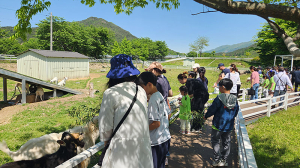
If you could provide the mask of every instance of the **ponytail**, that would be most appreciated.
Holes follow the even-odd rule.
[[[204,67],[200,67],[199,69],[198,67],[198,72],[201,80],[204,82],[205,82],[205,77],[206,69]]]
[[[188,74],[188,72],[183,72],[183,73],[178,75],[177,78],[178,79],[183,80],[185,78],[186,80],[187,76],[186,74]]]

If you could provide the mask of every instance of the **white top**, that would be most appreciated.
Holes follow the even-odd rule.
[[[237,81],[240,81],[240,77],[238,73],[231,73],[227,73],[224,78],[229,78],[229,74],[230,74],[230,79],[232,80],[233,84],[233,86],[231,90],[230,89],[230,93],[237,93]]]
[[[171,137],[169,130],[169,124],[168,115],[172,112],[170,112],[169,108],[160,92],[156,91],[158,92],[153,93],[150,98],[148,104],[148,110],[149,124],[150,124],[154,121],[160,121],[160,125],[159,127],[155,129],[150,131],[151,146],[154,146],[159,145],[169,140]]]
[[[103,164],[102,168],[153,168],[153,161],[151,149],[151,145],[149,131],[149,127],[147,111],[147,97],[143,88],[139,86],[138,90],[137,99],[131,111],[111,141],[110,145],[103,160]],[[107,89],[104,93],[99,115],[99,121],[100,141],[107,141],[115,128],[127,111],[136,92],[136,85],[132,82],[125,82]]]
[[[293,86],[288,76],[287,76],[285,72],[279,72],[278,74],[274,76],[274,80],[276,85],[275,90],[284,90],[286,87],[287,84],[290,88],[293,88]]]
[[[241,85],[241,82],[240,77],[239,77],[236,84],[239,85]],[[235,73],[239,75],[238,71],[237,73],[236,71]]]

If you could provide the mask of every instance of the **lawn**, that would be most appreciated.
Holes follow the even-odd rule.
[[[300,106],[296,106],[288,109],[287,111],[281,111],[270,117],[265,117],[252,124],[247,126],[248,133],[250,138],[257,164],[259,168],[291,168],[300,167],[300,142],[299,144],[300,136],[300,129],[299,125],[300,121]]]
[[[259,64],[255,63],[243,61],[235,60],[226,60],[228,59],[220,60],[218,59],[214,61],[213,59],[195,59],[195,63],[201,64],[199,65],[202,67],[217,67],[219,63],[224,63],[225,67],[231,66],[229,65],[232,64],[236,64],[237,68],[248,68],[253,65],[256,66]],[[183,60],[179,60],[181,61],[176,61],[163,63],[163,65],[180,66],[184,65],[183,64]]]

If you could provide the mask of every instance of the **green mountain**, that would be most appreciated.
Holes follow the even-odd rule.
[[[254,44],[254,42],[250,41],[248,42],[244,42],[236,44],[230,45],[224,45],[211,50],[205,51],[207,53],[212,53],[210,52],[215,51],[217,53],[226,53],[234,51],[240,49],[248,47]]]
[[[250,52],[251,57],[255,57],[260,55],[253,49],[257,47],[256,43],[255,45],[254,43],[253,45],[243,48],[230,52],[225,53],[227,57],[228,56],[241,56],[245,55],[245,52]],[[218,53],[215,55],[222,55],[222,53]]]
[[[92,26],[100,27],[98,26],[106,27],[110,29],[115,32],[115,37],[118,42],[121,42],[126,36],[127,40],[131,40],[137,38],[129,32],[125,30],[111,22],[109,22],[101,18],[94,17],[90,17],[84,20],[78,22],[83,24],[87,26],[94,25]]]
[[[92,25],[98,27],[100,26],[109,28],[110,29],[115,32],[115,39],[120,43],[125,36],[128,40],[130,40],[137,38],[129,32],[125,30],[111,22],[109,22],[101,18],[94,17],[90,17],[86,19],[78,22],[83,24],[86,26],[90,26]],[[32,33],[27,35],[27,38],[34,38],[36,34],[36,31],[37,27],[33,27],[32,29]],[[4,29],[8,31],[10,36],[13,34],[13,27],[9,26],[5,27],[1,27],[1,29]],[[21,38],[19,41],[22,42]]]

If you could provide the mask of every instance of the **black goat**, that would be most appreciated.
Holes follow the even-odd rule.
[[[0,167],[1,168],[54,168],[68,160],[77,155],[77,146],[84,147],[84,143],[82,140],[82,136],[78,134],[74,133],[72,133],[64,132],[62,136],[61,140],[57,140],[57,143],[61,145],[57,152],[54,153],[49,155],[46,155],[38,159],[34,160],[25,160],[8,163],[1,166]]]

